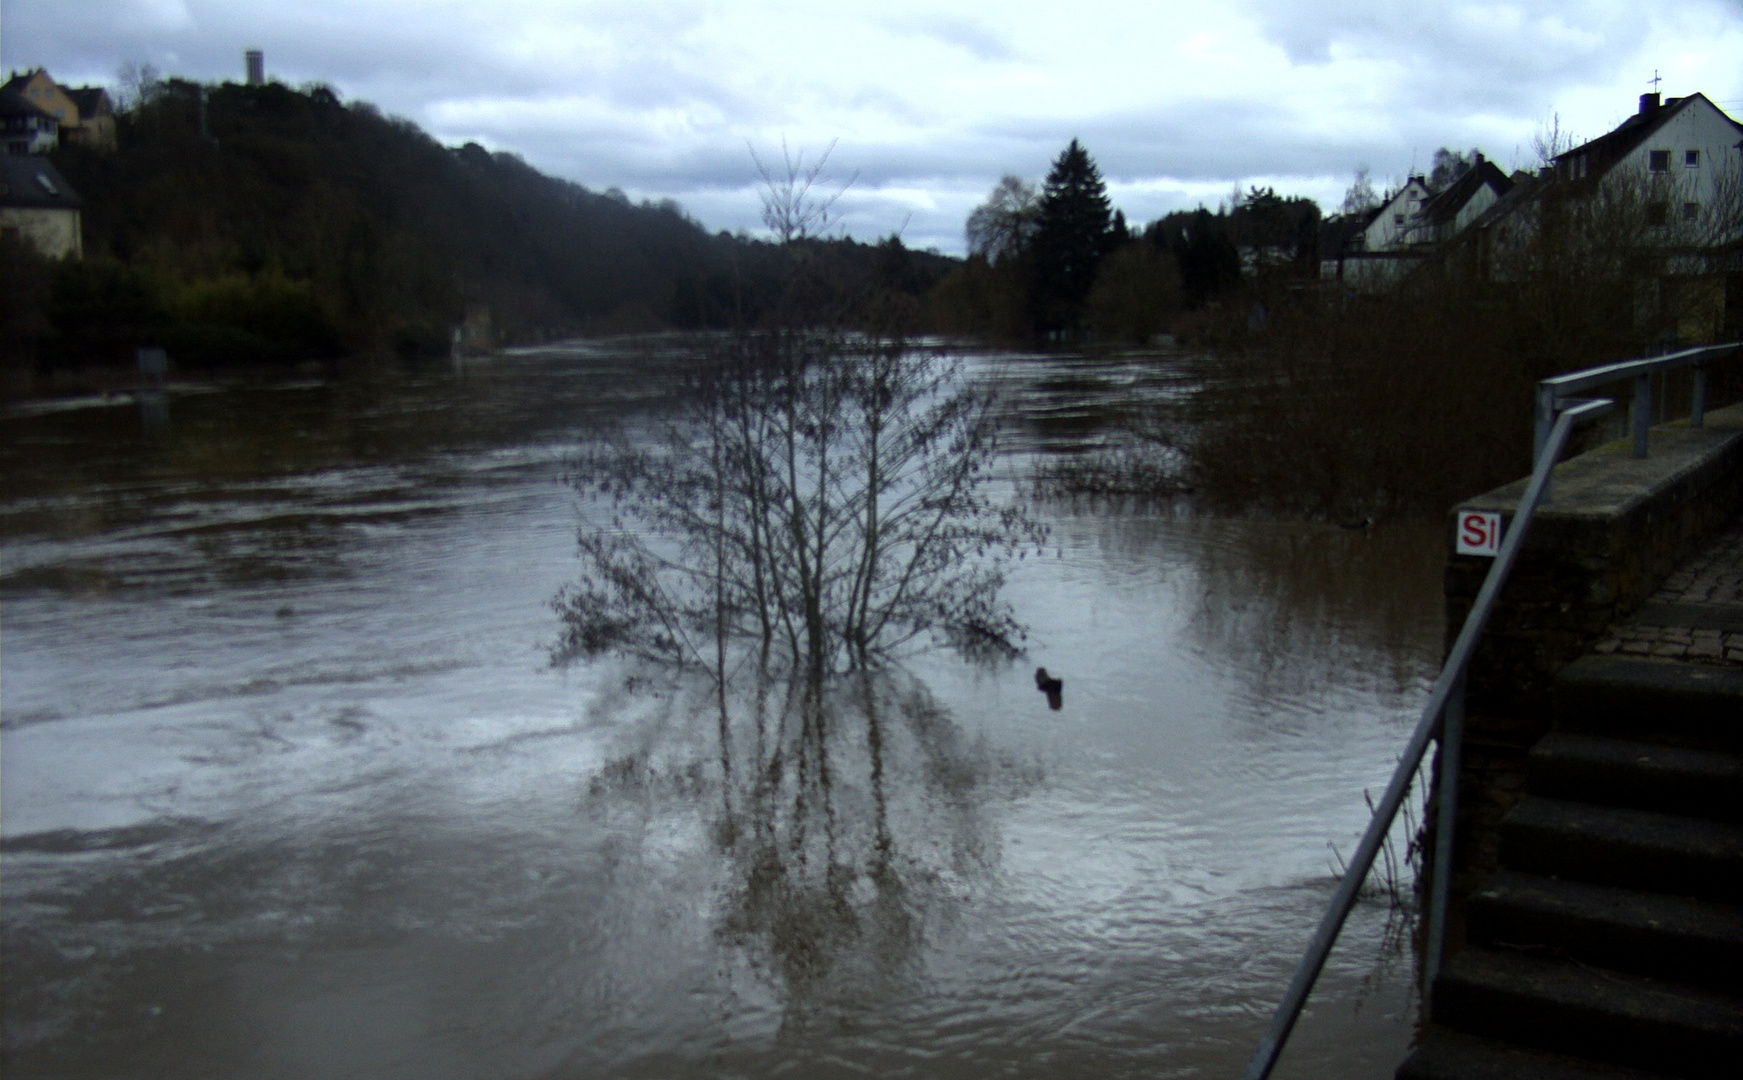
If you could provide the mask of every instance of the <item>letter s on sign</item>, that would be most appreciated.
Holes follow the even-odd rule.
[[[1498,553],[1502,529],[1502,516],[1499,512],[1463,511],[1458,515],[1455,552],[1462,555],[1494,556]]]

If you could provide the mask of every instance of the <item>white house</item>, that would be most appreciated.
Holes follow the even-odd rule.
[[[1737,187],[1743,180],[1743,126],[1720,110],[1701,93],[1661,101],[1658,92],[1640,96],[1639,111],[1609,133],[1555,157],[1552,178],[1565,184],[1648,181],[1651,198],[1647,211],[1650,224],[1667,228],[1721,214],[1720,228],[1743,229],[1743,206],[1736,205]]]
[[[1514,181],[1479,153],[1471,167],[1421,206],[1405,242],[1411,246],[1436,246],[1448,242],[1472,224],[1514,186]]]
[[[1658,93],[1640,96],[1638,112],[1607,134],[1555,157],[1548,185],[1574,193],[1607,191],[1642,200],[1645,236],[1661,257],[1646,280],[1636,308],[1657,311],[1679,344],[1693,344],[1733,336],[1743,328],[1743,129],[1701,93],[1661,101]]]
[[[1340,281],[1345,288],[1376,293],[1390,289],[1423,258],[1422,251],[1412,249],[1409,240],[1417,225],[1422,207],[1433,197],[1423,176],[1412,175],[1396,193],[1390,194],[1378,211],[1371,211],[1365,219],[1343,219],[1322,242],[1321,278]]]
[[[1423,176],[1413,175],[1400,189],[1387,200],[1362,235],[1359,249],[1369,252],[1387,252],[1404,250],[1415,227],[1421,209],[1433,196]]]

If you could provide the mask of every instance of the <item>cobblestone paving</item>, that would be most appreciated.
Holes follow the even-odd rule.
[[[1743,665],[1743,516],[1722,534],[1676,570],[1642,608],[1624,622],[1611,626],[1609,635],[1595,646],[1597,652],[1642,655],[1730,665]]]

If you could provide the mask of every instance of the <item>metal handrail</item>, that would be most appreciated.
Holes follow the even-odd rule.
[[[1608,413],[1615,405],[1610,399],[1583,402],[1561,411],[1551,428],[1515,514],[1505,533],[1498,553],[1446,661],[1401,758],[1317,930],[1265,1032],[1244,1076],[1246,1080],[1264,1080],[1268,1077],[1388,833],[1431,740],[1447,737],[1442,719],[1452,714],[1462,723],[1464,679],[1476,645],[1519,552],[1554,465],[1575,424]],[[1442,784],[1437,811],[1449,843],[1437,845],[1437,870],[1444,858],[1450,859],[1450,819],[1456,811],[1456,781]],[[1431,939],[1444,935],[1444,920],[1437,932],[1432,922],[1438,909],[1444,919],[1445,874],[1438,874],[1439,903],[1431,902]],[[1438,939],[1425,969],[1424,983],[1429,986],[1438,968]]]
[[[1584,390],[1633,378],[1635,384],[1630,420],[1634,458],[1646,458],[1652,408],[1651,375],[1687,366],[1695,367],[1691,396],[1690,425],[1697,428],[1703,427],[1707,384],[1706,367],[1708,361],[1743,349],[1743,341],[1734,343],[1696,347],[1656,357],[1619,362],[1545,379],[1538,384],[1535,421],[1534,460],[1541,456],[1547,435],[1558,413],[1582,400],[1573,396]]]
[[[1422,984],[1424,1003],[1428,1003],[1444,949],[1464,711],[1465,677],[1477,644],[1539,506],[1547,500],[1553,469],[1575,425],[1608,413],[1616,406],[1612,398],[1583,399],[1572,396],[1590,388],[1635,378],[1631,416],[1634,456],[1646,458],[1651,410],[1651,375],[1688,365],[1695,368],[1690,425],[1704,427],[1707,361],[1732,353],[1743,355],[1743,341],[1723,345],[1702,346],[1660,356],[1605,365],[1542,380],[1538,389],[1532,473],[1495,558],[1445,663],[1395,771],[1313,937],[1244,1074],[1244,1080],[1264,1080],[1269,1076],[1393,823],[1431,740],[1441,743],[1441,780],[1437,792],[1435,861],[1431,877]]]

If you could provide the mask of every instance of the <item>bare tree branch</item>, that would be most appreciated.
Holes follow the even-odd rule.
[[[763,161],[754,148],[747,143],[759,180],[763,223],[783,244],[822,235],[836,222],[835,204],[857,179],[857,172],[845,181],[837,182],[824,171],[839,140],[833,140],[814,161],[806,163],[804,147],[794,155],[783,137],[779,171]]]

